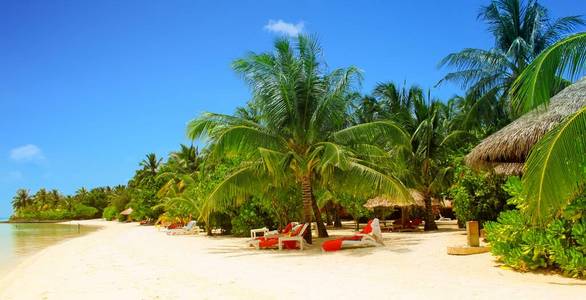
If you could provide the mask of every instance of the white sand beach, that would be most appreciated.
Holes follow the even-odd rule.
[[[586,294],[586,282],[559,276],[516,272],[500,268],[489,254],[466,256],[450,256],[446,254],[446,246],[464,243],[465,237],[461,231],[449,231],[433,233],[384,233],[385,247],[345,250],[334,253],[322,253],[317,243],[305,251],[254,250],[245,246],[243,238],[194,236],[168,236],[154,227],[97,220],[80,222],[84,224],[104,226],[101,230],[51,246],[26,260],[0,280],[0,299],[272,299],[500,299],[580,299]],[[330,232],[336,236],[350,232],[340,230]]]

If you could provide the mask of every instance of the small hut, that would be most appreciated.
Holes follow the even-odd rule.
[[[131,215],[133,211],[133,209],[131,208],[129,208],[125,210],[120,213],[122,215],[127,217],[127,221],[131,221]]]
[[[390,198],[382,196],[378,196],[374,198],[368,200],[364,206],[365,207],[373,210],[378,207],[387,208],[401,207],[401,219],[403,223],[405,222],[408,217],[407,213],[409,206],[424,206],[423,195],[418,191],[413,189],[409,189],[409,192],[413,200],[412,202],[397,198]],[[383,222],[385,221],[383,216]]]
[[[522,175],[523,167],[531,149],[547,132],[562,122],[565,118],[574,113],[586,105],[586,76],[580,80],[564,89],[553,97],[547,107],[540,107],[520,117],[495,133],[486,138],[471,151],[466,157],[466,164],[476,169],[485,168],[492,168],[497,174],[514,175]]]

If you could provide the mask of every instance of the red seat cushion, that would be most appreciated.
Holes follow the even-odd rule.
[[[278,243],[278,237],[270,238],[259,237],[258,239],[259,241],[259,247],[262,248],[270,248],[276,246]]]
[[[337,239],[333,240],[325,241],[326,242],[322,243],[322,249],[327,252],[340,250],[342,248],[342,244],[343,240],[341,239]]]
[[[292,223],[288,223],[285,228],[280,232],[284,234],[285,234],[290,232],[293,227],[293,224]]]

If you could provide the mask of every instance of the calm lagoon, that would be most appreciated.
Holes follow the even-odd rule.
[[[80,236],[99,229],[98,227],[63,224],[47,223],[16,223],[12,224],[6,223],[0,223],[0,276],[6,274],[9,270],[20,262],[26,257],[31,255],[39,251],[48,246],[64,240]]]

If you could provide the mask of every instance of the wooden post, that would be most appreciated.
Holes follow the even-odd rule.
[[[468,246],[471,247],[479,247],[479,226],[478,221],[468,221],[466,224],[467,234],[467,238]]]

